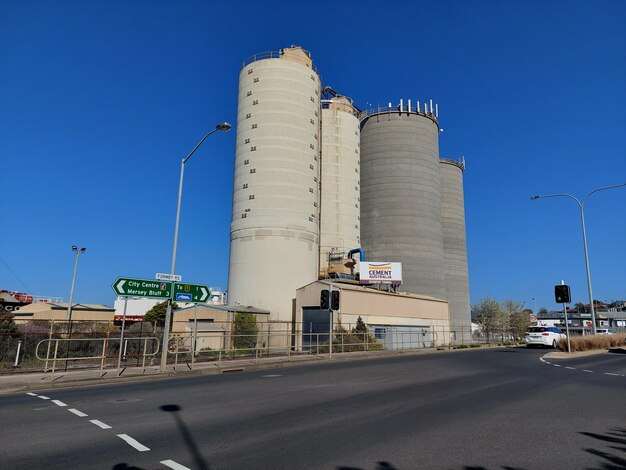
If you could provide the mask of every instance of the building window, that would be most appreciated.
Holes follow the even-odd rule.
[[[257,147],[255,146],[251,146],[251,151],[256,151]]]
[[[248,187],[248,183],[244,183],[243,185],[243,189],[247,189]]]
[[[248,138],[246,138],[244,143],[246,144],[250,143],[250,139]]]
[[[311,102],[315,103],[315,98],[314,97],[310,97]]]
[[[358,173],[359,173],[358,168],[355,168],[355,172]]]
[[[311,164],[309,165],[311,170],[314,170],[314,166],[315,165]]]
[[[311,193],[315,193],[314,192],[313,188],[309,188],[309,192]]]
[[[259,82],[259,78],[257,77],[258,78],[254,78],[253,82],[255,83]]]
[[[258,100],[253,100],[253,103],[251,104],[256,105],[258,104]]]
[[[313,203],[314,207],[318,207],[318,206],[317,202],[315,202]]]
[[[246,115],[246,119],[250,118],[251,117],[251,113],[247,113]]]
[[[316,134],[314,134],[314,138],[317,140],[318,139],[318,135]]]
[[[310,144],[310,148],[312,149],[316,148],[314,146],[314,144]]]
[[[318,111],[315,111],[315,116],[318,117],[319,117]]]
[[[245,212],[249,212],[252,210],[250,208],[246,208],[245,211]]]
[[[358,189],[358,186],[355,186],[355,190],[358,191],[359,187]]]
[[[255,195],[254,194],[250,194],[252,195],[249,195],[249,200],[251,200],[255,199]]]
[[[250,170],[251,175],[252,173],[256,173],[256,169],[255,168],[253,168],[251,169]]]
[[[316,79],[314,75],[312,75],[310,76],[313,81],[316,81]]]
[[[358,229],[359,228],[357,224],[355,224],[354,228],[355,226],[355,229]]]
[[[247,218],[247,213],[242,213],[241,217],[243,218]]]
[[[309,221],[312,222],[315,220],[311,217],[309,217]]]
[[[247,160],[244,160],[244,165],[250,164],[249,163],[249,159],[245,159]]]
[[[311,117],[310,122],[311,124],[315,124],[315,120],[312,118]]]
[[[316,176],[312,179],[314,179],[314,182],[318,182],[318,178]]]
[[[252,95],[252,91],[248,91],[247,94],[247,96],[251,96]]]
[[[358,204],[355,204],[355,208],[358,208],[359,207]]]
[[[315,155],[314,158],[315,161],[319,160],[318,159],[317,155]]]
[[[253,72],[253,69],[251,68],[249,69],[248,69],[247,73],[250,74],[254,73]]]
[[[257,124],[252,124],[252,129],[255,129],[259,126]]]

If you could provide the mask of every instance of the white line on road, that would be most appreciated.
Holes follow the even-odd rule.
[[[566,366],[566,369],[575,370],[576,370],[574,367]]]
[[[87,414],[80,411],[76,409],[72,408],[73,409],[68,409],[68,411],[80,417],[84,417],[88,416]]]
[[[561,367],[561,365],[555,364],[551,364],[556,367]]]
[[[160,462],[162,464],[166,466],[175,470],[192,470],[172,460],[165,460]]]
[[[25,393],[30,396],[35,396],[36,398],[37,394],[36,393],[30,392]]]
[[[604,373],[605,375],[616,376],[620,376],[620,374],[612,373]]]
[[[90,422],[103,429],[111,429],[111,426],[108,425],[100,421],[101,420],[93,419],[95,420],[90,420]]]
[[[65,407],[68,405],[64,403],[59,400],[52,400],[52,402],[61,407]]]
[[[141,452],[147,451],[151,450],[149,448],[143,445],[131,437],[126,434],[118,434],[117,436],[128,443],[131,446],[137,450]]]
[[[278,374],[268,374],[266,375],[261,376],[264,378],[269,378],[282,377],[282,375]]]
[[[50,397],[39,395],[38,396],[38,397],[44,400],[50,400]]]
[[[582,372],[592,373],[595,371],[589,370],[582,370]]]

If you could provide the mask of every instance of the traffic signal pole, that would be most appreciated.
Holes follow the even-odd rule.
[[[563,309],[565,322],[566,329],[567,343],[567,352],[571,354],[570,338],[569,327],[567,313],[566,305],[565,303],[561,305],[563,305]]]

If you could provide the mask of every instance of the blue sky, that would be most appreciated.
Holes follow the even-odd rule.
[[[169,272],[180,162],[207,131],[223,120],[236,124],[238,76],[242,61],[253,54],[298,44],[310,51],[325,84],[354,99],[357,105],[431,99],[439,103],[442,157],[466,157],[465,190],[471,301],[476,303],[486,296],[520,301],[532,308],[556,309],[552,287],[563,279],[571,285],[574,301],[588,302],[579,211],[575,202],[565,198],[529,201],[533,194],[569,193],[581,197],[596,188],[626,181],[626,1],[346,1],[342,2],[172,1],[0,1],[0,221],[0,288],[68,299],[74,262],[71,245],[88,248],[80,260],[74,301],[113,305],[112,282],[119,276],[153,278],[156,272]],[[186,166],[176,272],[189,282],[227,288],[229,236],[235,132],[212,134]],[[594,298],[605,300],[626,298],[626,187],[593,194],[585,207]]]

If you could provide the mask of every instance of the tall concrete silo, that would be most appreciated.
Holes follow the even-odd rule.
[[[438,142],[439,129],[437,115],[432,105],[400,101],[398,106],[368,110],[361,123],[361,241],[368,260],[386,262],[402,262],[403,284],[399,290],[446,299],[442,233],[440,178]]]
[[[440,158],[440,166],[443,247],[444,252],[446,297],[449,303],[451,329],[455,332],[456,340],[471,339],[471,322],[466,234],[463,185],[463,174],[465,167],[464,160],[458,161]]]
[[[271,320],[290,321],[292,317],[292,303],[296,289],[317,279],[319,256],[319,189],[320,167],[320,78],[314,69],[310,53],[299,47],[293,46],[279,51],[256,55],[244,63],[239,79],[237,129],[228,291],[229,305],[251,306],[271,311]]]
[[[359,175],[360,155],[360,127],[356,109],[349,98],[342,96],[335,96],[322,101],[322,163],[320,229],[320,269],[323,273],[328,264],[328,256],[331,251],[345,252],[360,246],[360,179]]]

